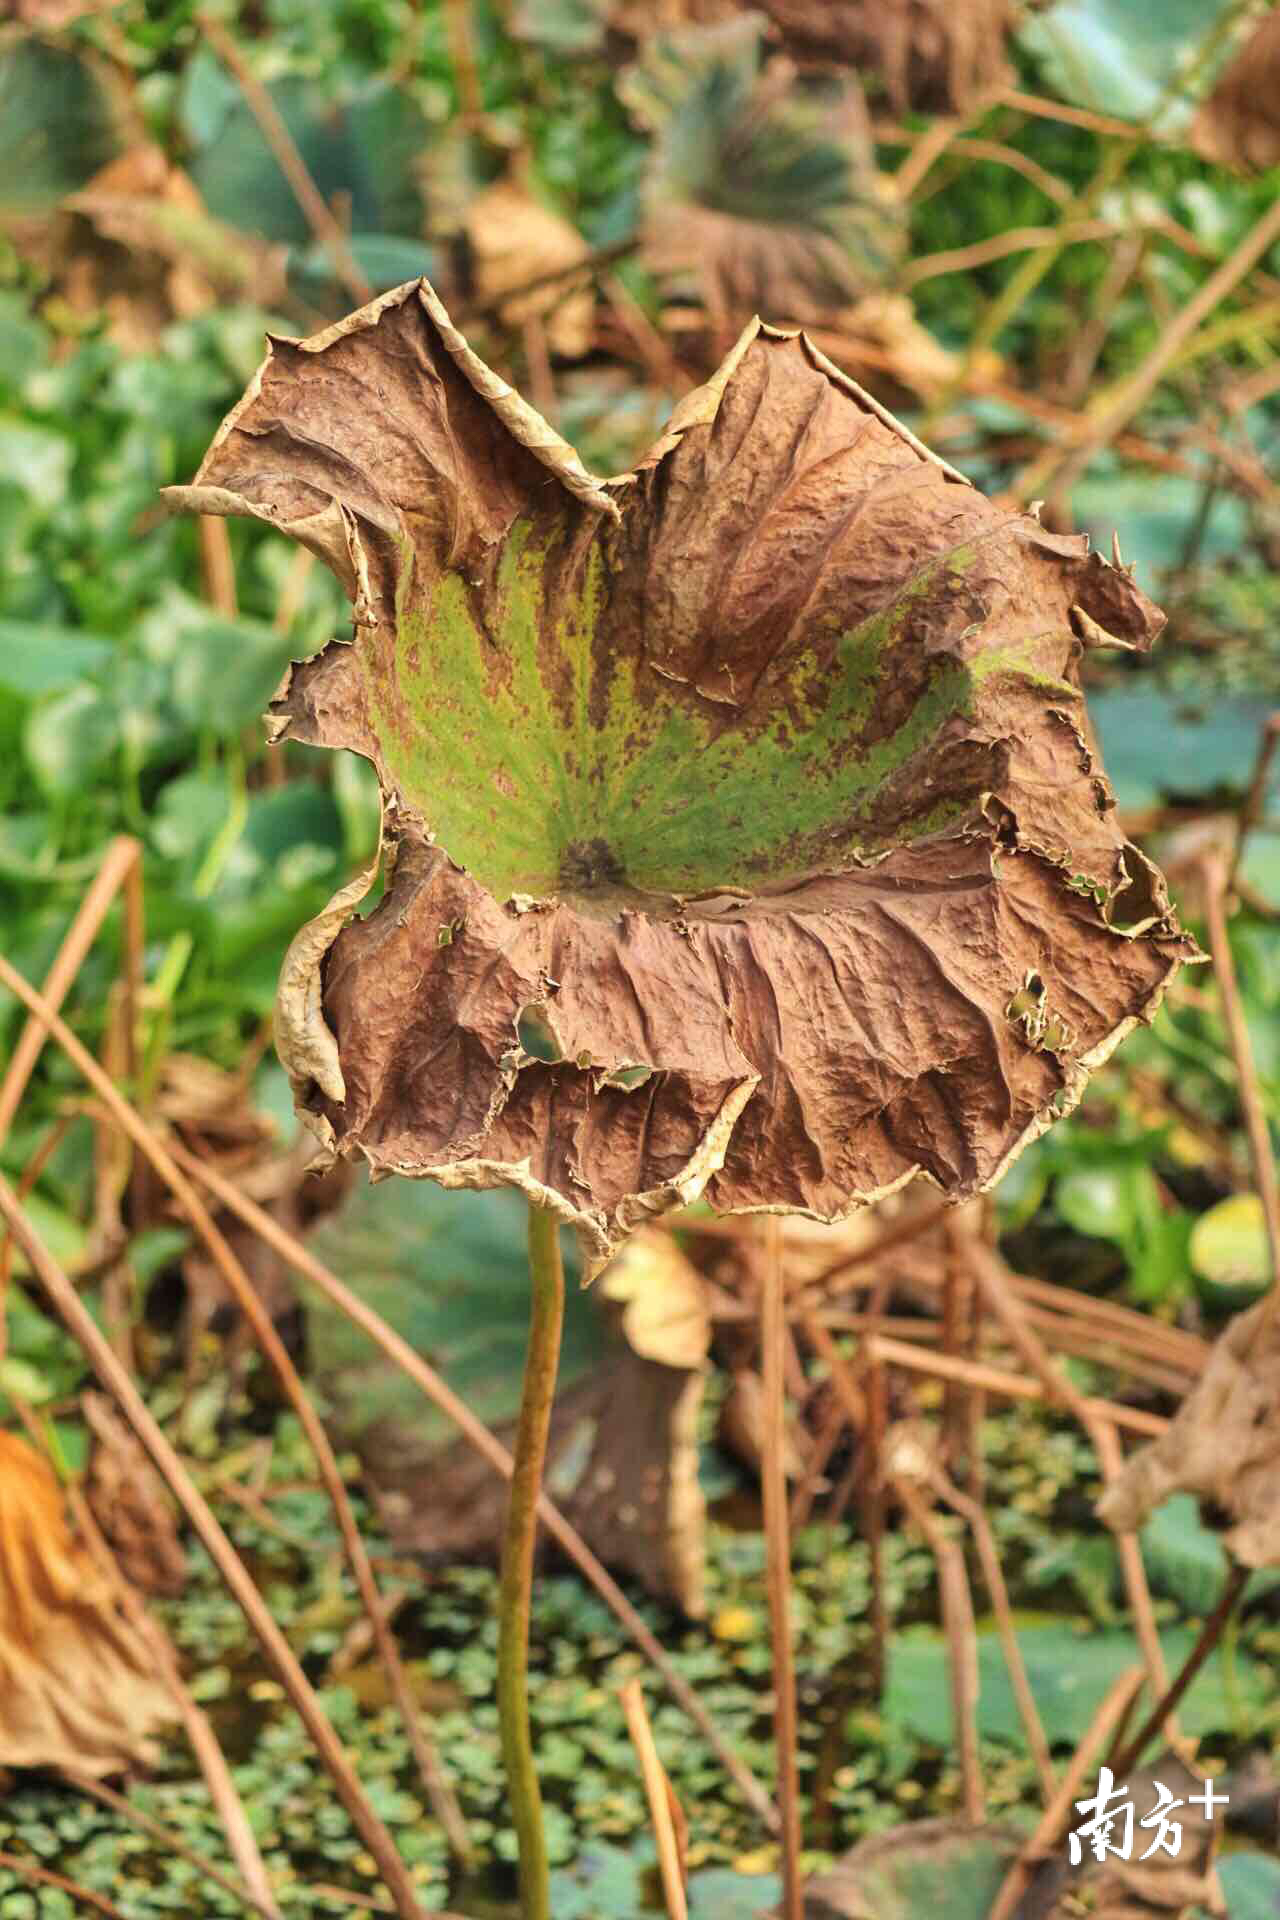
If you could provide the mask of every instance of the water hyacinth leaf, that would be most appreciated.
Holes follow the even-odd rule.
[[[1222,1859],[1218,1867],[1218,1874],[1231,1920],[1273,1920],[1280,1911],[1280,1862],[1272,1856],[1256,1853],[1232,1853]]]
[[[1228,1566],[1219,1535],[1201,1521],[1198,1502],[1188,1494],[1175,1494],[1156,1507],[1142,1527],[1139,1535],[1143,1558],[1155,1591],[1175,1598],[1188,1614],[1202,1618],[1210,1613],[1222,1592]],[[1252,1575],[1245,1592],[1248,1599],[1274,1588],[1280,1580],[1280,1572],[1268,1569]]]
[[[279,682],[290,655],[290,640],[268,625],[244,619],[210,618],[187,625],[172,676],[172,700],[180,716],[193,727],[205,727],[215,715],[219,726],[231,731],[258,718]]]
[[[775,1911],[782,1892],[781,1882],[777,1874],[749,1874],[729,1868],[707,1868],[692,1875],[688,1886],[690,1920],[764,1920]]]
[[[348,236],[348,245],[357,265],[375,292],[390,288],[413,276],[434,271],[434,254],[421,239],[389,233],[353,233]],[[332,257],[318,241],[303,249],[290,250],[288,265],[304,290],[330,282],[333,276]]]
[[[1229,1303],[1242,1304],[1266,1290],[1272,1281],[1271,1261],[1261,1198],[1253,1192],[1233,1195],[1211,1207],[1197,1219],[1190,1237],[1190,1257],[1193,1270],[1205,1284],[1207,1292]]]
[[[852,73],[784,77],[765,62],[765,21],[755,13],[718,25],[689,28],[654,37],[620,82],[620,92],[635,118],[654,138],[645,187],[644,258],[660,280],[673,290],[700,291],[715,315],[741,321],[757,310],[800,320],[842,307],[886,278],[903,245],[903,226],[876,172],[870,132],[860,90]]]
[[[519,0],[512,16],[512,31],[515,36],[563,58],[597,53],[604,45],[610,11],[609,0]]]
[[[594,1268],[645,1218],[702,1194],[723,1211],[775,1206],[835,1219],[923,1171],[954,1197],[979,1191],[1078,1097],[1090,1071],[1159,1001],[1172,970],[1196,950],[1177,928],[1160,877],[1119,832],[1108,785],[1087,744],[1077,665],[1084,644],[1149,645],[1162,620],[1125,571],[1027,515],[996,506],[929,454],[799,334],[752,322],[712,381],[683,400],[665,434],[632,473],[605,484],[465,345],[427,283],[411,283],[307,342],[279,341],[176,505],[257,516],[321,553],[353,599],[356,637],[297,666],[271,713],[275,736],[361,752],[377,769],[386,807],[387,890],[376,911],[352,920],[374,873],[357,878],[295,940],[282,975],[277,1042],[315,1128],[338,1150],[452,1186],[517,1185],[577,1226]]]
[[[0,685],[26,699],[36,699],[43,695],[71,687],[107,666],[113,656],[114,642],[76,629],[31,624],[13,619],[0,619]]]
[[[1247,787],[1253,758],[1242,742],[1256,740],[1272,709],[1268,700],[1246,695],[1179,693],[1163,686],[1143,682],[1109,687],[1091,695],[1088,708],[1119,805],[1129,808],[1151,807],[1166,797],[1203,795],[1217,790],[1242,796]],[[1272,792],[1280,791],[1280,769],[1274,771],[1269,786]]]

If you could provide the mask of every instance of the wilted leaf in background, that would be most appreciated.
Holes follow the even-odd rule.
[[[644,256],[669,291],[703,296],[716,321],[740,323],[757,311],[779,321],[804,320],[841,308],[886,278],[904,243],[900,215],[876,168],[862,94],[852,73],[799,76],[787,61],[766,62],[765,22],[757,13],[720,25],[655,36],[618,84],[634,117],[655,136],[644,188]]]
[[[799,54],[820,55],[881,77],[897,110],[964,112],[1008,77],[1005,37],[1015,17],[1014,0],[760,0],[763,7],[783,35],[787,47]]]
[[[696,1429],[710,1329],[701,1279],[667,1235],[640,1236],[605,1273],[598,1294],[569,1291],[546,1485],[602,1559],[695,1616],[704,1610],[705,1512],[698,1480]],[[447,1195],[428,1185],[392,1182],[357,1186],[346,1205],[312,1236],[316,1251],[440,1371],[482,1419],[508,1436],[519,1402],[529,1321],[523,1207],[508,1193]],[[497,1551],[506,1487],[414,1386],[335,1310],[308,1294],[308,1345],[341,1442],[359,1450],[393,1539],[404,1549],[431,1555],[487,1556]]]
[[[63,1767],[101,1777],[153,1759],[148,1740],[175,1717],[171,1696],[156,1677],[154,1657],[121,1612],[107,1582],[69,1532],[63,1510],[63,1495],[51,1470],[21,1437],[0,1431],[0,1768]]]
[[[606,1269],[598,1285],[603,1300],[612,1304],[624,1345],[612,1355],[610,1383],[596,1401],[586,1465],[565,1505],[603,1560],[633,1573],[653,1592],[673,1599],[691,1618],[705,1615],[706,1509],[699,1477],[698,1428],[711,1335],[706,1283],[669,1235],[652,1230],[635,1235]]]
[[[182,1591],[187,1576],[186,1558],[177,1530],[173,1500],[135,1435],[103,1394],[86,1391],[80,1401],[93,1438],[85,1480],[85,1499],[124,1576],[143,1592],[176,1595]]]
[[[543,321],[548,349],[569,360],[583,357],[592,346],[595,298],[589,279],[575,287],[571,279],[525,292],[531,283],[588,259],[591,250],[573,225],[540,203],[516,180],[499,180],[478,194],[466,210],[465,229],[471,257],[474,296],[487,305],[495,304],[500,324],[516,331],[531,319]]]
[[[120,155],[64,201],[58,255],[53,264],[59,290],[74,310],[87,316],[104,309],[112,337],[127,351],[147,348],[174,318],[188,318],[213,306],[217,300],[252,297],[267,307],[282,296],[285,286],[283,249],[271,249],[210,218],[192,181],[154,145],[140,143]]]
[[[690,395],[637,473],[605,486],[465,345],[424,282],[397,291],[309,342],[278,344],[180,503],[263,518],[320,550],[355,600],[358,638],[299,665],[272,713],[276,734],[362,752],[379,770],[397,859],[382,903],[343,929],[372,876],[357,880],[295,942],[283,974],[276,1042],[321,1133],[376,1167],[462,1186],[512,1183],[576,1226],[595,1268],[648,1216],[699,1196],[724,1210],[769,1204],[836,1218],[925,1170],[954,1197],[973,1194],[1078,1098],[1090,1070],[1158,1002],[1171,971],[1196,950],[1178,931],[1159,875],[1118,831],[1106,784],[1085,742],[1077,668],[1082,639],[1148,645],[1162,621],[1125,572],[1027,515],[998,508],[929,455],[798,335],[753,325],[710,384]]]
[[[1219,78],[1210,97],[1201,108],[1191,128],[1190,143],[1207,159],[1246,171],[1259,172],[1280,163],[1280,12],[1272,12],[1259,22],[1249,39]]]
[[[1202,1377],[1184,1401],[1164,1435],[1129,1458],[1121,1475],[1106,1488],[1098,1503],[1098,1514],[1113,1528],[1124,1532],[1141,1526],[1153,1509],[1173,1492],[1189,1492],[1210,1503],[1227,1519],[1222,1542],[1237,1561],[1247,1567],[1280,1566],[1280,1321],[1269,1298],[1232,1321],[1215,1344]]]

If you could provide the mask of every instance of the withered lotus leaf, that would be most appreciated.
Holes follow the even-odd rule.
[[[1172,1494],[1188,1491],[1210,1506],[1223,1522],[1223,1543],[1237,1562],[1252,1568],[1280,1565],[1280,1330],[1272,1303],[1266,1300],[1232,1320],[1213,1346],[1203,1373],[1162,1436],[1133,1455],[1100,1497],[1097,1512],[1117,1531],[1135,1531]]]
[[[0,1768],[66,1768],[98,1778],[156,1760],[153,1739],[175,1719],[175,1708],[144,1638],[122,1612],[107,1580],[68,1529],[62,1492],[52,1470],[20,1436],[0,1430]]]
[[[271,709],[276,735],[367,755],[385,794],[386,893],[367,918],[352,918],[373,874],[362,876],[295,940],[281,978],[277,1040],[304,1109],[336,1150],[454,1187],[513,1183],[575,1225],[595,1267],[646,1217],[704,1194],[719,1210],[788,1209],[836,1219],[923,1171],[956,1198],[979,1191],[1080,1094],[1089,1070],[1158,1002],[1173,969],[1196,950],[1177,928],[1160,878],[1120,832],[1089,738],[1076,669],[1083,645],[1147,646],[1163,620],[1124,570],[968,486],[796,333],[752,323],[710,382],[681,401],[664,435],[632,473],[604,483],[466,347],[426,282],[411,282],[308,341],[278,341],[178,503],[211,513],[251,513],[311,546],[333,566],[354,603],[354,636],[295,667]]]
[[[843,61],[879,73],[897,110],[963,112],[1008,78],[1005,39],[1016,15],[1013,0],[762,0],[765,10],[793,52]]]
[[[1260,172],[1280,163],[1280,13],[1268,12],[1257,24],[1243,46],[1226,67],[1192,125],[1190,142],[1208,160],[1243,171]]]

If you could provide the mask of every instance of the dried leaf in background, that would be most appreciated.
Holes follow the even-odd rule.
[[[176,1717],[171,1696],[156,1676],[153,1654],[120,1611],[109,1584],[68,1530],[62,1493],[52,1471],[22,1438],[0,1431],[0,1767],[63,1767],[99,1778],[153,1760],[150,1739]]]
[[[835,60],[880,75],[897,110],[962,113],[1008,77],[1005,38],[1015,19],[1014,0],[760,0],[790,49]]]
[[[64,201],[58,256],[53,265],[61,291],[75,311],[86,316],[103,309],[112,338],[127,352],[146,350],[174,318],[190,318],[223,301],[252,297],[268,305],[281,299],[285,290],[284,249],[272,248],[209,217],[193,181],[153,144],[131,146]]]
[[[172,1596],[182,1592],[187,1576],[186,1556],[180,1540],[172,1498],[136,1437],[103,1394],[88,1391],[81,1396],[81,1406],[93,1438],[84,1484],[85,1499],[124,1576],[141,1591]]]
[[[1208,100],[1201,106],[1190,132],[1190,144],[1206,159],[1247,172],[1260,172],[1280,163],[1280,12],[1271,11],[1258,24],[1249,39],[1219,78]]]
[[[1236,1561],[1251,1568],[1280,1565],[1280,1317],[1268,1299],[1233,1320],[1215,1344],[1203,1373],[1179,1409],[1165,1434],[1131,1457],[1100,1498],[1097,1511],[1107,1524],[1119,1531],[1135,1531],[1170,1494],[1187,1491],[1208,1502],[1230,1521],[1221,1539]]]
[[[568,282],[526,290],[532,282],[588,259],[591,251],[574,226],[543,205],[515,180],[499,180],[479,194],[466,211],[465,230],[471,253],[475,296],[487,306],[495,304],[500,324],[517,331],[532,319],[543,322],[548,349],[566,359],[583,358],[593,342],[595,297],[591,283],[575,287]]]

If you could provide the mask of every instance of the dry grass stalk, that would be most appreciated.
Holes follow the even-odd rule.
[[[1223,1015],[1237,1076],[1240,1103],[1249,1144],[1256,1188],[1262,1205],[1272,1269],[1272,1282],[1258,1326],[1259,1335],[1264,1329],[1280,1292],[1280,1193],[1269,1127],[1228,936],[1225,909],[1228,873],[1220,856],[1210,853],[1202,863],[1206,917],[1210,950],[1222,1000]]]
[[[654,1832],[668,1920],[687,1920],[688,1910],[685,1889],[685,1874],[673,1811],[674,1794],[657,1752],[639,1678],[632,1678],[619,1692],[629,1732],[640,1766]]]
[[[957,1488],[941,1470],[935,1469],[929,1479],[940,1497],[968,1523],[974,1538],[997,1623],[1006,1664],[1046,1805],[1051,1801],[1056,1790],[1056,1777],[1045,1732],[1034,1699],[1013,1620],[1012,1609],[992,1526],[982,1503]]]
[[[353,255],[345,233],[314,182],[281,115],[234,39],[219,19],[202,13],[196,22],[201,33],[236,80],[253,115],[317,240],[328,254],[336,277],[359,305],[372,300],[372,288]]]
[[[1138,1761],[1148,1744],[1170,1724],[1176,1708],[1220,1640],[1251,1575],[1252,1569],[1239,1563],[1231,1564],[1220,1598],[1205,1622],[1196,1642],[1179,1673],[1153,1708],[1147,1719],[1113,1762],[1113,1770],[1120,1775],[1127,1773]]]
[[[113,902],[130,873],[140,866],[141,844],[131,837],[121,836],[112,841],[44,980],[43,997],[55,1011],[64,1001]],[[48,1034],[41,1021],[33,1012],[22,1031],[0,1087],[0,1146],[5,1140]]]
[[[1051,1397],[1070,1411],[1093,1443],[1105,1481],[1113,1481],[1124,1465],[1116,1435],[1121,1413],[1119,1407],[1087,1400],[1054,1362],[1036,1333],[1027,1323],[1020,1304],[1005,1283],[1006,1271],[996,1255],[982,1243],[974,1240],[969,1251],[976,1282],[993,1314],[999,1318],[1015,1347]],[[1143,1559],[1135,1532],[1121,1532],[1116,1535],[1128,1600],[1153,1696],[1160,1699],[1167,1687],[1168,1680]],[[1176,1743],[1176,1727],[1170,1722],[1170,1738]]]
[[[938,1571],[943,1625],[947,1643],[955,1734],[961,1771],[964,1818],[975,1827],[985,1820],[986,1810],[977,1721],[979,1683],[976,1623],[963,1552],[958,1542],[947,1533],[921,1492],[918,1479],[928,1477],[928,1465],[917,1457],[920,1450],[914,1438],[901,1435],[891,1444],[890,1482],[904,1509],[932,1551]]]
[[[873,1334],[865,1343],[869,1357],[932,1376],[966,1381],[998,1396],[1017,1399],[1048,1398],[1062,1403],[1062,1395],[1043,1381],[982,1363],[951,1357]],[[1077,1398],[1089,1421],[1104,1417],[1144,1437],[1160,1437],[1170,1423],[1160,1416],[1097,1399]]]
[[[790,1551],[785,1457],[786,1425],[783,1376],[786,1321],[780,1221],[774,1216],[766,1220],[761,1276],[760,1339],[764,1408],[762,1483],[767,1559],[767,1579],[773,1655],[774,1716],[782,1834],[782,1920],[803,1920],[803,1889],[800,1865],[801,1829],[797,1739],[796,1686],[790,1603]]]

